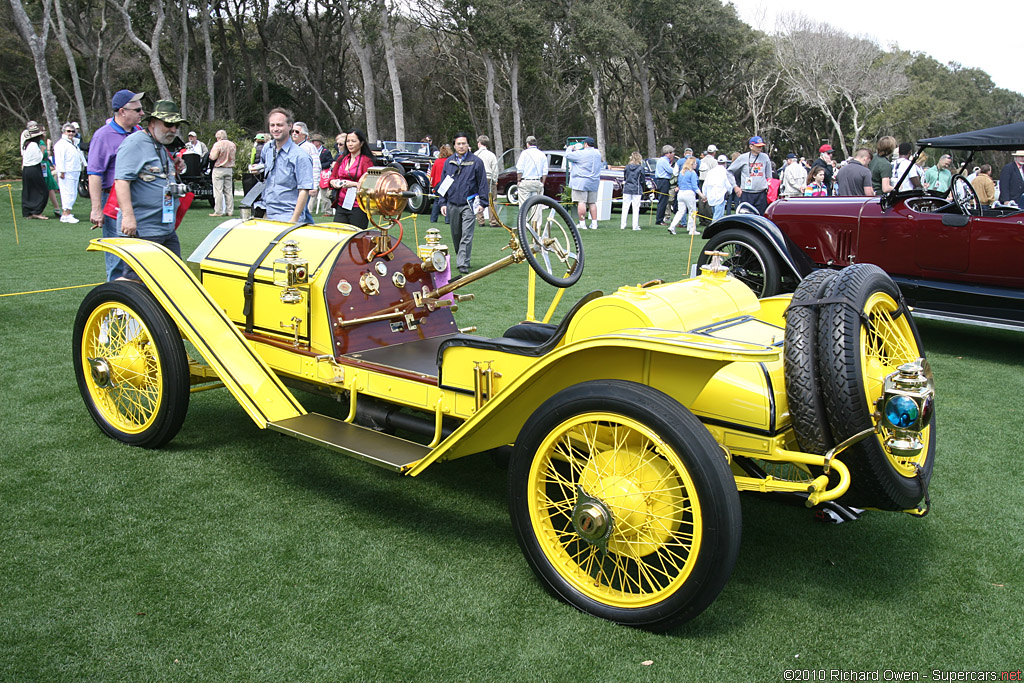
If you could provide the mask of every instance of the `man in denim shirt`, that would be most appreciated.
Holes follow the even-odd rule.
[[[117,222],[118,232],[129,237],[136,237],[161,244],[181,258],[180,244],[176,231],[176,212],[178,205],[178,195],[170,189],[176,182],[176,165],[166,148],[177,136],[179,124],[186,123],[177,106],[169,100],[156,101],[153,111],[143,121],[145,128],[129,135],[118,148],[114,172],[114,186],[120,210]],[[124,266],[123,277],[138,279],[128,266]],[[179,161],[181,169],[185,163]]]
[[[665,144],[662,148],[662,155],[657,162],[655,172],[655,180],[657,196],[656,224],[667,224],[664,220],[669,201],[669,196],[673,167],[675,160],[673,147]]]
[[[584,231],[587,227],[585,221],[588,210],[591,217],[590,229],[596,230],[598,226],[597,221],[597,201],[600,179],[600,173],[603,166],[603,160],[594,140],[592,137],[584,137],[583,142],[583,149],[567,152],[565,159],[572,164],[569,186],[572,192],[572,201],[577,202],[579,221],[579,229]]]
[[[268,124],[273,144],[264,145],[260,161],[265,167],[265,185],[263,196],[267,219],[292,223],[313,223],[313,218],[307,207],[309,195],[314,186],[313,162],[310,156],[290,139],[293,116],[289,110],[275,107],[268,115]]]
[[[475,199],[479,199],[481,208],[488,207],[488,180],[483,162],[469,150],[468,135],[458,131],[453,140],[454,153],[446,159],[442,172],[442,180],[437,189],[441,213],[448,218],[453,240],[457,250],[457,268],[463,276],[470,271],[470,260],[476,220],[473,204]]]

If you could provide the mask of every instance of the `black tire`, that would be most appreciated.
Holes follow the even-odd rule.
[[[584,382],[557,393],[535,411],[517,437],[509,472],[509,505],[514,532],[529,564],[547,590],[581,611],[625,625],[659,632],[695,617],[713,602],[728,581],[738,554],[741,535],[740,503],[734,479],[719,446],[695,416],[672,398],[647,386],[622,380]]]
[[[556,287],[564,288],[571,286],[577,282],[582,274],[584,265],[584,252],[581,238],[577,225],[563,205],[551,198],[543,195],[533,195],[520,207],[517,222],[519,239],[527,261],[541,279]],[[540,234],[527,220],[536,205],[541,218]],[[551,228],[552,224],[561,234],[561,240],[555,237],[549,245],[540,247],[540,242],[551,237],[552,232]],[[562,225],[550,217],[545,221],[543,217],[545,208],[554,210]],[[566,274],[562,276],[556,273],[562,269],[552,263],[563,263],[566,267]],[[537,246],[538,253],[534,255],[533,246]]]
[[[512,183],[506,190],[506,199],[510,205],[518,205],[519,202],[518,197],[518,186],[516,183]]]
[[[90,199],[90,192],[88,179],[88,175],[83,174],[84,177],[80,178],[78,186],[78,196],[85,199]]]
[[[821,269],[813,272],[802,281],[793,294],[792,302],[785,315],[786,320],[784,354],[785,385],[789,411],[799,448],[804,452],[822,454],[835,445],[829,426],[825,405],[821,390],[817,362],[818,307],[796,305],[820,299],[830,281],[837,275],[836,271]]]
[[[402,163],[396,162],[392,162],[388,164],[387,163],[387,167],[395,169],[396,171],[404,177],[406,173],[406,169]]]
[[[415,193],[415,196],[408,198],[407,207],[411,213],[420,214],[429,213],[430,209],[430,201],[428,197],[429,191],[416,176],[410,175],[406,179],[410,192]]]
[[[749,287],[759,299],[780,293],[782,285],[778,257],[761,236],[739,229],[731,228],[714,235],[705,247],[705,251],[725,251],[730,255],[722,259],[722,263],[729,268],[730,273]],[[711,259],[702,252],[698,260],[698,265],[706,265]]]
[[[900,365],[924,356],[919,334],[897,286],[883,270],[871,264],[858,264],[844,269],[826,286],[825,297],[844,301],[822,305],[818,312],[817,349],[821,386],[833,439],[838,443],[857,433],[875,425],[876,400],[881,395],[883,378]],[[891,510],[912,509],[922,498],[933,469],[936,443],[935,414],[924,433],[925,449],[915,458],[900,458],[883,446],[887,433],[872,435],[837,456],[848,465],[851,473],[850,490],[840,501],[850,505]]]
[[[117,281],[100,285],[88,293],[80,306],[75,322],[73,337],[73,360],[78,386],[89,412],[102,431],[110,437],[127,444],[147,448],[159,448],[176,435],[184,421],[189,401],[189,378],[188,361],[180,335],[173,322],[143,285],[128,281]]]

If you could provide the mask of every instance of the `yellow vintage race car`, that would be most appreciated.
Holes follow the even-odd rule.
[[[185,263],[157,244],[129,238],[94,239],[89,248],[118,254],[142,279],[101,284],[85,297],[75,321],[73,351],[78,384],[88,410],[104,434],[127,444],[156,449],[173,438],[184,422],[191,391],[225,386],[260,428],[278,431],[413,477],[438,462],[511,446],[508,496],[512,526],[527,560],[547,590],[580,610],[626,625],[659,631],[695,617],[713,601],[731,576],[741,537],[739,490],[799,498],[809,507],[846,506],[924,513],[935,451],[934,390],[916,327],[894,284],[882,271],[868,264],[813,274],[792,294],[760,300],[713,255],[697,278],[587,293],[558,323],[527,321],[492,339],[460,331],[453,315],[463,287],[501,268],[526,261],[543,281],[565,288],[578,280],[584,265],[583,244],[566,209],[547,197],[532,197],[522,207],[503,259],[451,282],[448,255],[435,238],[413,250],[391,235],[409,193],[401,174],[375,167],[360,182],[359,195],[374,227],[231,220],[214,229]],[[337,397],[337,414],[307,413],[295,389]]]

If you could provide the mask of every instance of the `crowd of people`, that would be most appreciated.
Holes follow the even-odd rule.
[[[184,187],[176,181],[184,169],[183,154],[196,154],[211,164],[215,217],[233,216],[237,145],[220,129],[211,149],[191,130],[175,155],[169,149],[185,119],[172,101],[160,100],[148,116],[141,105],[144,94],[121,89],[111,98],[112,115],[89,142],[87,160],[78,123],[66,122],[55,145],[36,121],[29,121],[21,136],[23,216],[47,221],[46,208],[50,202],[61,222],[78,223],[73,210],[83,169],[87,175],[91,203],[90,222],[106,236],[131,235],[159,242],[181,256],[175,231]],[[918,188],[947,195],[951,190],[954,160],[944,153],[929,167],[926,154],[915,155],[913,145],[885,135],[872,150],[863,147],[840,163],[831,144],[823,143],[812,162],[791,152],[776,166],[765,151],[766,141],[756,134],[747,141],[747,150],[726,156],[712,143],[698,156],[689,146],[679,156],[671,145],[664,145],[651,173],[639,151],[632,152],[623,172],[621,229],[625,229],[632,215],[632,230],[640,230],[640,201],[653,183],[656,201],[655,222],[674,234],[684,226],[689,234],[698,234],[698,211],[707,211],[713,221],[738,209],[763,213],[776,198],[874,195]],[[334,152],[287,109],[275,108],[267,114],[267,133],[256,134],[243,181],[244,192],[262,182],[255,215],[289,223],[312,222],[314,210],[339,222],[366,229],[369,220],[358,199],[359,180],[376,161],[365,133],[356,128],[335,136]],[[469,272],[475,225],[499,225],[490,206],[500,169],[486,134],[476,137],[473,151],[467,134],[459,132],[438,150],[428,135],[422,139],[423,150],[435,158],[429,171],[433,206],[430,220],[448,222],[456,252],[456,277]],[[593,138],[585,136],[566,148],[565,158],[571,168],[568,183],[581,230],[598,229],[597,197],[605,161]],[[989,164],[977,166],[967,178],[983,205],[1024,201],[1024,150],[1019,150],[1001,172],[1002,185],[995,184]],[[532,135],[515,163],[519,203],[542,192],[549,172],[547,156]],[[114,255],[106,253],[107,279],[130,276],[130,270]]]

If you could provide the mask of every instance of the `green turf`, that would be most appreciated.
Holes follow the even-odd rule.
[[[1018,670],[1022,663],[1022,485],[1013,478],[1022,458],[1019,397],[1024,393],[1020,335],[926,322],[920,328],[937,378],[939,446],[932,487],[933,513],[924,519],[873,511],[857,522],[830,527],[813,520],[810,512],[749,495],[743,497],[743,542],[735,573],[718,600],[699,618],[663,636],[634,631],[583,615],[545,594],[515,545],[506,510],[505,473],[485,457],[471,457],[429,469],[413,480],[257,428],[226,392],[194,394],[183,430],[165,449],[150,452],[122,446],[100,434],[81,403],[71,366],[71,334],[76,310],[87,289],[70,290],[0,297],[0,425],[0,680],[403,681],[719,681],[783,680],[786,669],[917,672]],[[102,254],[84,252],[95,231],[56,222],[22,221],[15,185],[19,246],[8,209],[0,202],[0,294],[95,283],[103,277]],[[617,216],[584,235],[587,268],[580,283],[566,295],[562,310],[588,291],[684,274],[690,241],[659,228],[619,231]],[[524,316],[525,266],[520,264],[467,288],[478,296],[458,310],[459,323],[493,335]],[[205,206],[192,209],[180,232],[186,255],[216,223]],[[480,266],[503,255],[501,230],[479,227],[472,264]],[[408,244],[428,227],[426,217],[405,223]]]

